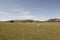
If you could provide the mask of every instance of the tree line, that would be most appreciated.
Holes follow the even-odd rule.
[[[30,23],[34,22],[38,23],[39,22],[44,22],[46,21],[42,21],[30,20],[11,20],[6,22],[10,22],[12,23],[16,22],[20,22],[25,23],[30,22]],[[60,19],[54,18],[55,19],[50,19],[45,22],[60,22]]]

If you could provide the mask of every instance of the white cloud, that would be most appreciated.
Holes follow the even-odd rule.
[[[13,2],[13,0],[4,0],[6,1],[1,0],[0,3],[1,4],[0,7],[0,20],[5,20],[3,21],[7,20],[11,20],[20,19],[37,19],[37,17],[32,15],[32,13],[28,11],[23,8],[21,8],[21,5],[19,5]]]
[[[30,12],[23,9],[15,9],[11,11],[13,11],[14,12],[9,11],[11,12],[0,12],[0,20],[4,20],[2,21],[9,20],[14,20],[19,19],[17,20],[21,19],[19,20],[24,19],[34,19],[38,18],[32,15],[31,14]]]
[[[36,19],[36,17],[29,15],[25,15],[23,16],[23,15],[18,17],[21,19]]]
[[[25,15],[30,15],[30,12],[25,10],[26,9],[20,8],[15,9],[11,10],[16,13],[18,16],[18,14]]]
[[[2,15],[6,15],[6,16],[10,14],[4,12],[0,12],[0,17]]]

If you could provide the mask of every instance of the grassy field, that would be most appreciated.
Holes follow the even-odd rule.
[[[0,40],[60,40],[60,22],[52,22],[54,23],[48,22],[44,23],[40,23],[40,24],[39,28],[36,24],[37,23],[6,23],[8,22],[4,23],[1,22],[0,25]]]

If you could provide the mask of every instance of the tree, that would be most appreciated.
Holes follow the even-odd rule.
[[[13,23],[15,21],[13,20],[9,21],[9,22]]]

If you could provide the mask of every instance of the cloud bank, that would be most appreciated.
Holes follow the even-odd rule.
[[[37,17],[30,14],[33,14],[23,8],[21,8],[21,5],[19,5],[13,2],[13,0],[7,0],[3,1],[5,0],[0,0],[0,2],[4,2],[2,3],[0,3],[1,4],[0,7],[0,21],[13,20],[17,20],[15,19],[20,20],[27,19],[31,19],[35,20]]]

